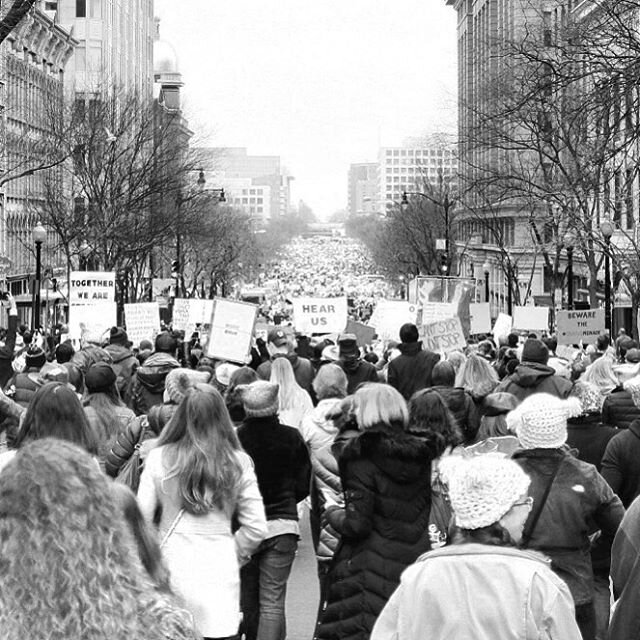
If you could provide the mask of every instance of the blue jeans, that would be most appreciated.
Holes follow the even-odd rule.
[[[248,563],[241,570],[241,607],[243,614],[242,627],[246,640],[284,640],[286,636],[285,601],[287,583],[298,544],[298,537],[294,534],[283,534],[263,541]]]

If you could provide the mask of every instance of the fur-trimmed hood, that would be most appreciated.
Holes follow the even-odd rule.
[[[429,449],[425,441],[420,438],[405,432],[401,426],[390,426],[381,424],[370,428],[351,440],[344,448],[340,457],[340,465],[348,461],[363,459],[371,460],[380,470],[397,482],[402,483],[410,483],[415,481],[430,468],[430,460]]]

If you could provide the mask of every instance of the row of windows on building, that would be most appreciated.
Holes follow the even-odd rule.
[[[445,149],[386,149],[385,154],[388,157],[418,157],[422,156],[425,157],[429,156],[446,157],[450,157],[455,156],[455,152],[453,150]]]
[[[397,168],[390,169],[383,173],[388,174],[394,174],[394,176],[404,176],[412,174],[420,176],[419,175],[426,171],[431,175],[437,175],[441,171],[444,176],[448,176],[452,174],[453,168],[447,167],[438,167],[436,171],[432,169],[420,168],[413,168],[409,167],[411,168],[401,170]],[[391,181],[389,175],[387,175],[387,182]],[[396,182],[399,180],[395,180]]]

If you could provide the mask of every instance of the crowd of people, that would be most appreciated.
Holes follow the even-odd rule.
[[[496,340],[481,335],[464,350],[437,355],[423,348],[415,324],[398,326],[398,339],[374,351],[351,334],[341,334],[334,343],[323,336],[297,336],[276,325],[264,340],[256,338],[248,364],[212,360],[185,337],[167,330],[133,350],[124,327],[113,327],[107,336],[87,333],[77,351],[68,340],[53,345],[19,326],[15,301],[7,296],[8,325],[0,349],[0,565],[0,626],[2,638],[98,639],[107,637],[283,640],[287,636],[285,606],[287,585],[301,535],[300,516],[308,511],[320,593],[315,640],[407,640],[447,638],[628,640],[638,636],[637,613],[640,595],[640,345],[622,333],[613,343],[607,334],[561,358],[555,337],[511,334]],[[320,295],[313,282],[296,291]],[[335,293],[333,280],[325,281],[326,294]]]
[[[266,264],[256,280],[250,283],[238,283],[238,291],[249,285],[265,289],[265,299],[261,307],[261,315],[270,322],[280,323],[290,320],[292,316],[291,298],[300,297],[347,297],[350,316],[355,320],[366,322],[373,313],[377,300],[395,295],[398,291],[398,285],[393,285],[381,276],[372,276],[373,265],[363,244],[357,240],[340,236],[307,238],[301,237],[294,238],[275,259]]]

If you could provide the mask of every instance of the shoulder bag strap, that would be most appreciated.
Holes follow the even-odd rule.
[[[551,489],[560,467],[562,463],[562,457],[559,457],[543,494],[530,520],[523,533],[522,540],[522,546],[526,548],[529,543],[547,500]]]
[[[165,546],[168,540],[175,530],[178,524],[184,513],[184,509],[180,509],[177,515],[174,519],[171,525],[168,530],[165,534],[160,544],[161,550]]]

